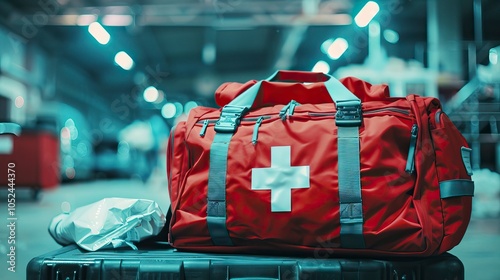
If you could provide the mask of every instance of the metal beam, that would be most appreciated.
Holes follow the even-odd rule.
[[[53,25],[72,26],[77,25],[79,15],[95,15],[102,18],[107,15],[126,15],[134,17],[136,26],[196,26],[227,27],[250,27],[276,25],[286,26],[305,25],[349,25],[352,20],[350,14],[352,5],[350,1],[332,0],[325,1],[315,0],[259,1],[226,1],[203,1],[183,3],[167,4],[141,5],[132,7],[124,5],[120,6],[72,6],[70,2],[65,6],[58,6],[58,14],[51,14],[46,25]],[[22,12],[27,18],[40,12],[40,8],[35,5],[25,8]],[[318,14],[318,8],[321,3],[330,8]]]

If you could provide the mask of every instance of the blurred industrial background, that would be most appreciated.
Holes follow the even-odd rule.
[[[330,73],[336,77],[355,76],[373,83],[389,83],[392,96],[405,96],[411,93],[439,97],[445,111],[467,139],[473,149],[472,162],[475,172],[476,190],[472,222],[463,242],[454,251],[464,262],[468,279],[498,279],[500,258],[500,95],[500,2],[495,0],[256,0],[4,0],[0,2],[0,122],[12,122],[22,125],[21,137],[0,135],[0,183],[7,185],[7,166],[13,153],[24,153],[25,163],[16,161],[18,267],[16,273],[8,273],[6,260],[8,233],[5,226],[0,226],[0,268],[2,279],[25,279],[25,266],[31,258],[59,247],[48,235],[46,228],[51,218],[60,212],[60,204],[66,200],[76,207],[110,196],[155,198],[166,211],[165,143],[171,128],[195,106],[217,106],[212,95],[219,85],[229,81],[240,82],[265,78],[278,69],[312,70]],[[1,186],[1,201],[0,218],[7,215],[7,186]]]

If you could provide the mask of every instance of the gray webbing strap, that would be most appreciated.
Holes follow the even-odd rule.
[[[460,179],[456,180],[450,180],[444,181],[439,183],[440,189],[440,195],[442,199],[461,196],[474,196],[474,182],[470,180]]]
[[[363,236],[363,218],[361,193],[360,172],[360,161],[359,134],[358,127],[338,127],[338,171],[339,191],[340,213],[340,220],[341,228],[340,232],[341,248],[364,248],[365,244]]]
[[[216,133],[210,149],[210,159],[208,183],[207,220],[208,229],[214,245],[225,246],[229,246],[233,245],[226,226],[226,186],[227,160],[229,144],[233,133]]]
[[[355,96],[336,79],[330,79],[325,85],[337,107],[336,122],[338,129],[338,179],[340,211],[340,239],[342,248],[365,248],[365,243],[363,235],[363,218],[361,188],[360,175],[360,149],[359,130],[362,120],[361,103],[359,99]]]

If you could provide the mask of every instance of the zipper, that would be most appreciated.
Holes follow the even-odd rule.
[[[372,114],[376,113],[389,111],[392,112],[400,113],[406,115],[410,115],[410,114],[409,110],[393,107],[390,107],[386,108],[378,109],[368,110],[362,113],[365,113]]]
[[[219,120],[217,119],[204,119],[206,120],[201,120],[196,123],[202,123],[202,127],[199,134],[202,137],[204,137],[209,124],[213,124],[217,122]],[[259,116],[261,117],[243,118],[242,117],[241,121],[250,122],[254,121],[259,123],[258,124],[256,123],[257,130],[258,128],[264,119],[268,119],[272,117],[270,116]],[[257,133],[259,133],[254,130],[254,135],[252,139],[257,137],[255,134]]]
[[[258,116],[260,117],[244,118],[240,120],[243,121],[257,121],[262,118],[263,119],[268,119],[272,117],[270,116]]]
[[[417,141],[418,129],[418,127],[415,123],[412,127],[411,132],[410,143],[409,148],[407,161],[405,171],[410,174],[414,173],[415,165],[414,158],[415,160],[415,153]]]
[[[254,128],[252,138],[252,144],[255,145],[256,145],[258,136],[258,130],[264,118],[263,116],[262,116],[258,118],[254,126]]]
[[[381,112],[388,112],[386,111],[400,113],[406,115],[410,115],[410,114],[409,110],[402,109],[394,107],[387,107],[389,108],[375,109],[371,110],[363,111],[363,115],[368,114],[373,114]],[[335,112],[319,113],[309,112],[308,114],[311,116],[335,116],[336,114],[336,110]]]
[[[203,121],[203,125],[199,134],[202,137],[204,137],[209,123],[209,120],[207,119]]]
[[[279,116],[283,121],[286,120],[287,116],[292,116],[294,112],[294,110],[297,105],[301,105],[301,104],[294,100],[292,100],[280,110]]]
[[[296,106],[301,104],[293,100],[288,104],[279,112],[279,117],[286,120],[286,115],[290,116],[294,114],[294,110]],[[369,114],[389,111],[390,112],[395,112],[400,113],[406,115],[410,115],[409,110],[402,109],[394,107],[388,107],[388,108],[368,110],[363,112],[363,114]],[[320,113],[308,112],[308,115],[313,116],[335,116],[336,111],[332,112]],[[196,122],[204,125],[206,121],[208,121],[207,125],[218,122],[218,118],[211,119],[207,119]],[[250,118],[242,118],[241,121],[256,121],[261,117],[252,117]],[[260,116],[267,120],[272,116]],[[203,126],[202,129],[203,131]]]
[[[243,118],[241,119],[242,123],[244,121],[256,121],[260,118],[263,117],[264,119],[268,119],[272,117],[270,116],[258,116],[260,117]],[[207,120],[208,124],[206,125],[215,123],[220,119],[218,118],[212,118],[214,119],[209,119],[201,120],[197,121],[198,124],[202,124],[203,125]]]

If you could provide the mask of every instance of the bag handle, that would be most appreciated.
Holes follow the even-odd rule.
[[[308,83],[323,82],[329,80],[330,76],[321,72],[296,71],[283,70],[279,70],[274,73],[269,77],[268,77],[267,81],[293,82],[299,82],[303,83],[304,82]]]
[[[337,126],[360,126],[362,118],[361,107],[361,100],[351,92],[339,81],[333,77],[327,74],[312,72],[290,71],[277,71],[265,80],[259,81],[237,97],[227,105],[223,107],[219,121],[215,125],[216,132],[234,132],[239,124],[241,116],[251,109],[253,104],[259,93],[260,88],[263,82],[272,81],[278,81],[313,82],[323,82],[332,101],[336,106],[337,110],[336,117],[336,122]]]
[[[237,97],[227,105],[234,106],[242,106],[247,107],[250,109],[258,95],[262,82],[267,81],[298,82],[323,82],[332,100],[336,105],[338,101],[355,101],[361,102],[360,99],[351,92],[339,81],[333,77],[327,74],[312,72],[288,71],[278,71],[266,79],[258,82]]]

